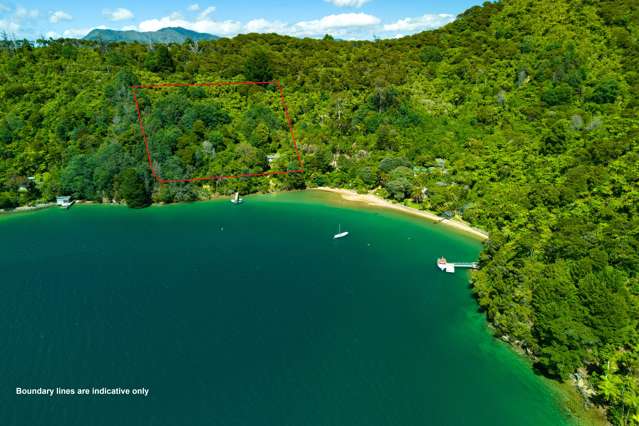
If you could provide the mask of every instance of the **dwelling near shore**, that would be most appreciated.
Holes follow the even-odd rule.
[[[56,204],[61,207],[66,208],[70,207],[73,203],[70,196],[57,196],[56,199]]]
[[[272,154],[268,154],[267,156],[267,160],[269,164],[271,164],[276,160],[279,158],[279,153],[274,153]]]

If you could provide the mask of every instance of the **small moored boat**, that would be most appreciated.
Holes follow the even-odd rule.
[[[349,232],[347,231],[342,232],[341,229],[341,225],[340,223],[338,233],[334,235],[333,239],[337,239],[345,237],[349,235]]]
[[[446,258],[443,257],[443,256],[438,259],[437,264],[438,268],[443,271],[446,269],[448,263],[447,262]]]
[[[440,270],[449,273],[454,273],[455,271],[455,264],[453,263],[449,263],[444,257],[440,257],[437,262],[437,265]]]
[[[241,204],[243,201],[243,199],[239,197],[239,192],[236,192],[231,200],[232,203],[235,204]]]

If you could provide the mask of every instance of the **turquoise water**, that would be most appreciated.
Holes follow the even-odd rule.
[[[434,262],[440,254],[456,260],[476,260],[481,244],[449,230],[393,212],[356,208],[336,201],[333,196],[307,192],[247,198],[245,205],[233,206],[227,200],[156,207],[137,211],[114,206],[79,206],[0,217],[0,327],[3,345],[0,351],[0,425],[292,425],[559,425],[567,423],[550,389],[517,356],[491,337],[471,297],[466,273],[447,274],[437,271]],[[15,396],[15,387],[114,388],[149,388],[149,396]],[[331,240],[339,225],[352,234],[344,240]]]

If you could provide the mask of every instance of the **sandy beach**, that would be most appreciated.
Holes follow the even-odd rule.
[[[56,206],[56,203],[49,202],[51,203],[45,203],[37,204],[33,206],[21,206],[11,209],[0,209],[0,214],[12,214],[16,213],[33,211],[37,210],[44,209]]]
[[[404,212],[411,215],[418,216],[439,224],[453,228],[473,236],[481,240],[487,240],[489,237],[488,233],[479,229],[473,227],[463,222],[442,218],[431,212],[412,208],[386,200],[372,194],[360,194],[354,191],[350,190],[325,187],[318,187],[311,189],[340,194],[343,199],[349,201],[366,203],[368,205],[386,208]]]
[[[355,202],[364,203],[368,205],[396,210],[412,215],[421,217],[433,222],[456,229],[481,240],[487,240],[489,237],[488,233],[479,229],[475,228],[464,222],[442,218],[434,213],[424,210],[420,210],[395,203],[372,194],[360,194],[351,190],[326,187],[309,188],[309,190],[316,190],[338,194],[345,200]],[[56,203],[45,203],[32,206],[23,206],[8,210],[4,210],[0,209],[0,214],[9,214],[32,211],[56,206]],[[75,204],[100,204],[92,201],[77,200]],[[217,196],[212,199],[222,198],[226,196]],[[154,203],[154,205],[161,205],[164,203]]]

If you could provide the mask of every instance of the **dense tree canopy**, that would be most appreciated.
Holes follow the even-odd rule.
[[[124,199],[129,207],[136,208],[147,207],[151,202],[150,194],[146,187],[144,179],[135,168],[128,168],[124,170],[116,177],[117,191],[120,197]]]
[[[586,378],[596,393],[592,401],[609,407],[608,416],[616,424],[639,424],[639,336],[637,331],[639,288],[639,10],[635,0],[509,0],[471,8],[442,29],[393,40],[362,41],[316,40],[254,34],[213,41],[179,45],[105,44],[72,40],[42,40],[37,44],[4,40],[0,54],[0,209],[50,199],[62,193],[89,200],[123,200],[138,206],[149,192],[155,201],[171,202],[207,197],[212,193],[264,191],[326,185],[374,192],[407,204],[463,219],[491,232],[472,282],[477,301],[499,334],[527,352],[542,373],[563,380]],[[282,81],[306,172],[282,177],[161,185],[151,179],[129,86],[140,83],[272,80]],[[162,176],[220,175],[225,171],[297,170],[281,109],[276,108],[277,97],[267,88],[236,88],[220,97],[201,90],[139,91],[142,113]]]
[[[249,52],[244,64],[244,73],[247,80],[257,82],[270,82],[273,78],[273,73],[268,52],[261,48],[255,48]]]

